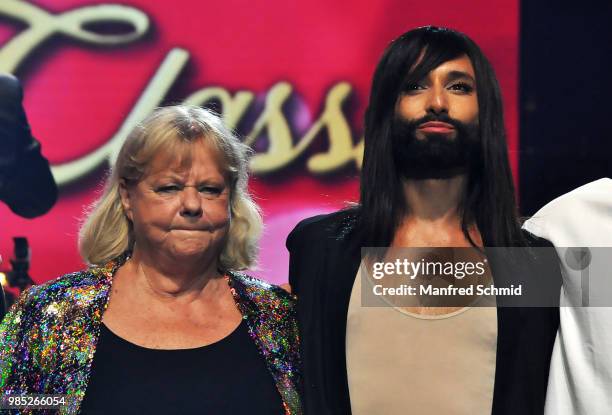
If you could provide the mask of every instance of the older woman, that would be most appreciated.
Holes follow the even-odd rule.
[[[292,414],[301,412],[297,389],[298,337],[291,295],[278,288],[235,271],[253,265],[261,223],[260,212],[247,193],[247,147],[236,139],[217,116],[198,107],[176,106],[158,109],[132,132],[122,147],[103,194],[81,228],[80,247],[83,258],[94,267],[31,288],[19,300],[2,322],[0,348],[1,391],[3,395],[66,394],[69,398],[61,413],[232,414]]]

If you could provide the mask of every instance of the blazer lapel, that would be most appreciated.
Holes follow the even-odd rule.
[[[346,365],[346,328],[348,308],[352,289],[360,263],[361,254],[359,249],[346,237],[336,237],[327,241],[324,269],[326,273],[320,276],[321,280],[320,290],[322,297],[322,303],[323,313],[321,322],[321,361],[327,370],[325,375],[321,376],[324,386],[324,401],[326,413],[350,413],[350,403]]]
[[[300,400],[297,390],[297,375],[295,371],[298,364],[297,326],[292,318],[294,317],[288,304],[284,304],[286,300],[275,294],[270,292],[270,286],[266,283],[238,273],[228,273],[228,281],[236,304],[247,324],[249,333],[266,363],[267,368],[271,373],[282,399],[287,415],[301,414],[301,407]],[[295,339],[290,338],[290,330],[295,330]]]

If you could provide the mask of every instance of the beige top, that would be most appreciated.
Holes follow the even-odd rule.
[[[495,370],[497,334],[497,316],[495,307],[467,307],[446,315],[418,315],[381,303],[382,307],[361,307],[361,272],[358,271],[351,294],[347,319],[346,346],[347,371],[352,411],[353,415],[383,414],[388,415],[412,413],[422,415],[478,415],[491,413]]]

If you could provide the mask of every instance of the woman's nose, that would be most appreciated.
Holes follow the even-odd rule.
[[[185,187],[182,192],[182,202],[181,215],[187,217],[200,217],[203,213],[201,196],[198,190],[194,187]]]

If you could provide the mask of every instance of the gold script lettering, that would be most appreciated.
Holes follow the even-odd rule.
[[[149,19],[143,12],[131,7],[115,5],[107,5],[87,6],[72,10],[56,15],[50,13],[37,6],[24,1],[12,0],[1,0],[0,5],[0,15],[25,23],[30,26],[8,41],[0,50],[0,71],[9,72],[14,72],[25,58],[35,49],[52,36],[60,33],[87,43],[103,45],[117,45],[129,43],[142,37],[149,28]],[[115,35],[100,34],[83,29],[84,24],[99,22],[115,22],[130,23],[135,30],[130,33]]]
[[[352,151],[353,145],[350,127],[342,111],[342,104],[351,92],[352,88],[348,83],[343,82],[334,86],[327,94],[325,108],[321,116],[313,125],[300,142],[297,150],[301,152],[300,148],[305,148],[326,127],[329,140],[329,149],[327,153],[314,155],[308,160],[307,165],[310,171],[317,173],[325,173],[337,168],[342,167],[352,159]]]
[[[116,134],[105,144],[82,158],[63,164],[52,166],[52,171],[59,186],[71,182],[92,171],[107,159],[113,163],[122,145],[130,131],[143,119],[147,116],[160,104],[189,58],[189,53],[182,49],[176,48],[170,51],[147,86],[132,110],[123,123]]]
[[[184,100],[185,104],[196,105],[200,106],[209,101],[216,99],[220,101],[224,120],[230,129],[235,129],[242,117],[254,99],[254,94],[249,91],[239,91],[232,98],[229,92],[222,88],[218,87],[205,88],[192,94]]]
[[[266,129],[268,133],[269,141],[268,152],[261,154],[256,154],[251,161],[251,167],[253,172],[266,173],[282,168],[295,158],[292,135],[289,125],[282,110],[282,106],[289,97],[292,92],[292,86],[285,82],[281,82],[274,85],[266,96],[265,109],[256,121],[252,131],[247,137],[245,141],[246,144],[253,146],[257,137]]]
[[[351,92],[352,88],[348,83],[344,82],[335,85],[327,94],[325,108],[320,116],[302,138],[294,146],[291,131],[282,110],[283,105],[292,92],[292,87],[287,83],[282,82],[274,85],[267,96],[265,109],[256,122],[253,130],[247,138],[246,143],[252,146],[259,135],[267,128],[269,144],[268,152],[256,154],[253,158],[251,166],[254,172],[261,173],[269,173],[285,167],[302,154],[325,128],[329,139],[329,150],[325,153],[313,155],[307,162],[308,169],[313,173],[326,173],[337,169],[354,160],[359,167],[361,161],[354,158],[360,154],[359,150],[354,151],[350,127],[342,111],[342,104]]]
[[[306,164],[309,171],[316,174],[331,172],[353,161],[357,168],[361,168],[363,153],[363,137],[357,145],[353,144],[350,126],[342,111],[342,104],[353,90],[346,81],[334,85],[327,94],[323,112],[295,145],[290,126],[283,111],[283,106],[294,90],[288,82],[279,82],[272,87],[267,94],[264,108],[244,141],[252,146],[265,130],[269,141],[267,151],[253,155],[251,167],[254,174],[264,174],[276,171],[287,166],[300,156],[323,131],[327,132],[329,146],[327,152],[311,155]],[[142,37],[149,29],[149,19],[146,14],[132,7],[109,4],[77,8],[58,14],[52,14],[28,2],[15,0],[1,0],[0,5],[0,15],[26,23],[29,27],[13,37],[0,48],[0,71],[15,72],[26,58],[45,41],[56,34],[63,34],[92,44],[113,45],[126,44]],[[189,59],[189,52],[180,48],[174,48],[167,55],[145,88],[131,111],[117,131],[104,145],[80,158],[66,163],[51,166],[56,182],[61,186],[74,181],[93,171],[108,160],[113,163],[124,141],[131,130],[156,107],[161,104]],[[232,95],[222,87],[208,87],[192,93],[183,102],[194,105],[202,105],[211,100],[218,100],[221,104],[223,117],[230,128],[235,128],[254,101],[254,93],[250,91],[239,91]],[[134,30],[130,33],[114,35],[100,34],[86,30],[83,26],[87,23],[118,22],[131,24]]]

